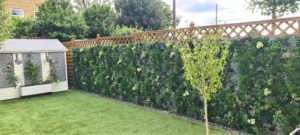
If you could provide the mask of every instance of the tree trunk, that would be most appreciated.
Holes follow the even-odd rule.
[[[274,5],[272,8],[272,19],[276,19],[277,18],[276,11],[276,7],[277,9],[275,2]],[[275,23],[272,23],[271,30],[272,28],[271,32],[271,35],[275,35]]]
[[[209,135],[209,131],[208,118],[208,110],[207,112],[208,109],[207,104],[207,100],[204,96],[203,100],[204,98],[204,105],[205,117],[204,115],[205,120],[206,134],[207,135]]]
[[[277,3],[276,0],[271,1],[273,2],[272,11],[272,19],[276,19],[277,17],[276,13],[277,5],[276,7]]]

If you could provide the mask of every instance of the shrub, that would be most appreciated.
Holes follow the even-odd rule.
[[[300,84],[295,81],[299,78],[299,73],[295,70],[299,70],[300,66],[299,55],[299,42],[295,41],[295,37],[286,37],[272,38],[270,39],[266,37],[250,38],[244,38],[240,40],[233,40],[231,45],[232,55],[225,79],[225,88],[215,97],[212,105],[210,106],[212,110],[211,114],[217,117],[211,117],[213,121],[233,128],[246,130],[251,133],[260,134],[272,134],[275,132],[283,132],[279,129],[282,129],[285,133],[289,133],[296,125],[300,123],[300,119],[296,119],[300,114],[299,90]],[[299,37],[296,38],[299,41]]]
[[[118,26],[120,25],[116,26],[116,28],[112,31],[112,35],[120,35],[124,36],[127,35],[131,35],[136,29],[136,32],[141,32],[142,30],[135,28],[128,27],[124,26]]]
[[[14,17],[13,19],[12,17],[13,26],[12,33],[14,38],[32,38],[37,36],[37,29],[36,22],[33,20],[29,18],[24,18]]]

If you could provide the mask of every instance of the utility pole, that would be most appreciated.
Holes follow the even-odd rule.
[[[175,30],[176,28],[176,0],[173,0],[173,26]]]
[[[216,7],[216,19],[215,22],[216,20],[215,24],[218,25],[218,5],[217,3],[215,9]]]

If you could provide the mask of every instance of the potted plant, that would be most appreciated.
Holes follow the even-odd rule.
[[[40,66],[36,64],[30,60],[28,60],[25,64],[24,73],[26,80],[28,80],[30,81],[30,85],[20,87],[21,92],[21,96],[25,96],[34,95],[38,94],[51,93],[53,90],[52,86],[50,82],[43,83],[40,77]]]

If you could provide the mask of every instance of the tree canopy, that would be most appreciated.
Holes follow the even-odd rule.
[[[76,10],[79,11],[83,11],[90,7],[91,6],[95,4],[111,4],[111,1],[109,0],[74,0],[74,5]]]
[[[72,39],[80,39],[85,37],[88,28],[83,18],[80,14],[76,14],[70,1],[71,0],[46,0],[44,3],[39,6],[39,10],[40,14],[36,21],[37,21],[38,28],[39,30],[38,35],[39,37],[56,38],[60,40],[61,41],[68,41]]]
[[[10,36],[9,19],[4,10],[5,4],[5,0],[1,0],[0,3],[0,42],[3,41]]]
[[[115,7],[118,15],[118,19],[117,21],[119,25],[123,25],[128,27],[141,28],[145,30],[155,30],[168,28],[172,23],[172,12],[169,6],[161,0],[115,0]]]
[[[112,8],[108,5],[103,5],[95,4],[91,6],[84,11],[83,14],[85,21],[89,28],[88,31],[88,37],[91,38],[95,38],[97,34],[100,34],[102,36],[109,36],[113,30],[115,25],[116,18],[116,14]]]
[[[248,0],[248,8],[255,12],[257,9],[260,10],[262,15],[271,16],[272,16],[273,20],[275,18],[277,18],[289,13],[294,13],[298,11],[299,9],[299,4],[300,0]]]
[[[12,19],[12,23],[13,27],[11,31],[12,32],[12,36],[15,38],[29,38],[36,37],[37,35],[36,31],[37,31],[36,25],[37,27],[36,23],[33,19],[29,18],[23,18],[15,17],[13,18]]]

